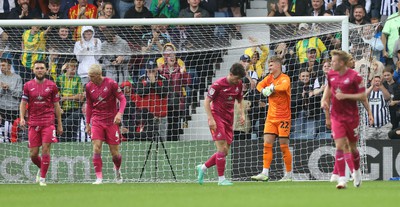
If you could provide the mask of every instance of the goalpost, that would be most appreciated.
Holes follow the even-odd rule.
[[[322,69],[322,60],[328,57],[327,51],[335,48],[350,51],[356,60],[360,60],[365,48],[360,33],[367,27],[356,27],[349,25],[347,16],[329,17],[265,17],[177,19],[117,19],[53,20],[0,20],[0,26],[8,36],[0,41],[0,55],[12,63],[12,70],[25,78],[30,77],[29,58],[36,55],[48,62],[49,76],[57,79],[72,65],[77,64],[77,72],[84,81],[85,77],[82,58],[102,64],[105,75],[117,79],[129,100],[121,130],[125,140],[121,143],[122,163],[121,169],[125,181],[192,182],[196,181],[195,166],[205,161],[215,150],[208,128],[207,119],[203,107],[204,96],[211,82],[228,74],[230,66],[255,47],[262,60],[262,46],[268,46],[267,56],[283,53],[285,60],[285,72],[292,75],[293,83],[298,83],[302,63],[307,61],[307,47],[299,49],[298,42],[305,39],[301,44],[314,45],[316,50],[324,47],[314,37],[318,37],[327,49],[316,53],[318,69]],[[304,91],[297,91],[292,106],[292,125],[290,146],[293,156],[294,180],[328,180],[333,169],[334,145],[322,121],[318,98],[303,100],[301,107],[297,104]],[[47,177],[47,182],[89,182],[95,179],[92,163],[92,149],[89,136],[84,133],[84,119],[83,102],[76,101],[77,107],[72,109],[64,104],[66,116],[63,120],[65,135],[58,137],[60,142],[52,145],[51,154],[52,158]],[[227,163],[226,176],[236,180],[247,180],[262,169],[262,125],[265,120],[266,107],[261,104],[266,99],[248,100],[250,104],[247,109],[248,121],[246,127],[235,127],[235,137]],[[33,183],[37,168],[30,161],[27,145],[27,133],[18,128],[18,124],[6,116],[1,118],[0,134],[0,183]],[[172,81],[167,75],[168,91],[163,94],[144,95],[139,92],[147,80],[139,78],[145,74],[151,60],[156,62],[159,57],[159,70],[171,71],[178,68],[181,79]],[[72,39],[77,26],[93,26],[94,35],[101,43],[82,42]],[[273,181],[283,176],[283,164],[279,147],[275,144],[270,176]],[[112,181],[114,177],[112,160],[108,148],[104,147],[102,152],[104,181]],[[367,170],[364,136],[362,132],[360,141],[363,170]],[[217,180],[216,170],[210,169],[205,177],[209,181]],[[44,36],[24,33],[29,30],[45,31],[49,25],[51,27]],[[60,83],[59,87],[65,91],[60,96],[69,96],[75,92]],[[235,25],[240,25],[243,38],[236,36]],[[307,93],[320,76],[307,83]],[[76,45],[87,47],[87,51],[76,51]],[[360,131],[364,132],[364,118],[361,117]],[[18,113],[17,108],[7,109],[7,113]],[[171,40],[175,47],[163,46]],[[308,109],[313,115],[302,116]],[[69,31],[67,40],[61,36]],[[26,43],[21,46],[23,33]],[[365,112],[361,108],[360,112],[363,117]],[[120,63],[118,57],[124,58]],[[152,39],[152,35],[160,38]]]

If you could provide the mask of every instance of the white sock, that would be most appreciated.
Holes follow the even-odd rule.
[[[219,182],[220,182],[226,179],[225,176],[219,176],[218,178]]]
[[[269,169],[267,168],[263,168],[262,174],[263,174],[267,176],[269,176]]]
[[[45,178],[40,177],[40,180],[39,181],[43,183],[45,182]]]
[[[206,164],[202,164],[201,168],[203,172],[207,172],[206,171],[208,168],[204,165]]]

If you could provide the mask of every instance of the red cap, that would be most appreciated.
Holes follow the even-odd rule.
[[[126,86],[132,87],[132,85],[129,81],[126,81],[122,82],[120,87],[123,88]]]

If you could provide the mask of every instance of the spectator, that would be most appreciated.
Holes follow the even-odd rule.
[[[394,46],[396,41],[399,37],[399,21],[398,23],[399,18],[395,18],[399,16],[399,12],[396,12],[389,16],[389,17],[383,28],[382,33],[381,39],[384,46],[388,46],[383,49],[383,56],[388,59],[386,59],[386,65],[393,65],[393,67],[396,63],[397,62],[393,62],[392,58],[393,56]],[[398,9],[400,6],[400,0],[397,4]]]
[[[29,0],[17,0],[18,5],[16,5],[16,7],[12,9],[11,10],[9,14],[8,19],[29,19],[40,18],[41,16],[39,13],[33,10],[29,7]]]
[[[399,37],[395,42],[393,47],[392,56],[393,63],[396,64],[400,59],[399,59],[400,43],[400,26],[398,30],[399,34],[398,32],[399,36],[398,34]]]
[[[86,102],[83,102],[82,106],[79,111],[77,111],[69,116],[65,119],[63,121],[63,125],[66,126],[66,127],[68,131],[64,132],[68,135],[64,135],[60,138],[64,141],[69,142],[91,142],[91,139],[90,134],[85,133],[86,125]],[[80,123],[77,126],[76,123]]]
[[[0,19],[7,19],[11,10],[16,7],[15,2],[15,0],[4,0],[4,2],[0,4]]]
[[[229,17],[241,17],[240,5],[240,1],[242,0],[218,0],[217,3],[219,11],[222,11],[227,12]]]
[[[289,49],[288,46],[289,43],[283,42],[276,44],[275,48],[274,53],[275,51],[275,55],[282,59],[282,64],[283,62],[282,68],[282,72],[287,73],[294,70],[293,67],[294,66],[296,61],[296,57],[294,57],[294,52],[292,48]]]
[[[106,30],[105,35],[106,41],[102,45],[102,50],[101,54],[108,54],[103,56],[103,66],[106,72],[106,76],[114,80],[120,84],[125,81],[128,81],[130,78],[128,67],[128,63],[130,59],[129,53],[131,53],[130,46],[129,48],[128,42],[119,37],[114,30],[108,29],[110,30]]]
[[[179,140],[179,132],[181,128],[180,124],[181,118],[185,123],[186,114],[187,110],[185,100],[186,95],[186,90],[184,90],[187,86],[191,84],[191,80],[189,75],[186,71],[186,68],[179,65],[174,53],[167,57],[166,61],[160,69],[160,74],[168,79],[169,90],[168,97],[168,135],[167,140],[171,141],[175,141]]]
[[[194,18],[209,17],[210,15],[208,11],[204,9],[199,6],[200,2],[200,0],[188,0],[189,5],[190,6],[184,9],[181,9],[179,13],[179,17],[186,18]]]
[[[166,139],[167,125],[168,103],[168,80],[158,72],[158,68],[155,61],[149,60],[146,64],[146,73],[140,77],[136,86],[136,93],[134,99],[137,108],[141,111],[145,110],[149,112],[151,118],[153,115],[158,126],[154,126],[157,130],[156,132],[161,138]]]
[[[325,10],[324,1],[325,0],[311,0],[311,8],[309,9],[308,16],[323,16]]]
[[[243,99],[242,101],[243,105],[243,109],[245,120],[243,125],[240,121],[240,117],[241,115],[240,106],[241,104],[236,100],[235,99],[234,112],[234,119],[233,124],[234,136],[234,140],[236,140],[251,139],[251,135],[250,133],[252,128],[250,116],[249,116],[251,112],[252,103],[250,100],[246,100],[251,92],[250,91],[250,80],[249,79],[244,77],[242,80],[242,85],[243,89],[242,91],[243,95]]]
[[[383,74],[384,67],[383,63],[380,62],[380,61],[373,59],[371,65],[371,69],[368,76],[368,81],[373,81],[371,80],[375,78],[374,77],[378,76],[382,78]]]
[[[152,0],[151,3],[150,10],[155,18],[159,18],[165,16],[163,17],[170,18],[175,18],[179,16],[180,6],[179,0]]]
[[[324,75],[322,79],[315,79],[313,87],[313,95],[315,95],[315,96],[323,93],[325,88],[327,84],[327,74],[331,67],[330,59],[327,59],[322,62],[323,67],[323,71]]]
[[[353,16],[353,11],[355,6],[360,5],[364,6],[365,5],[365,1],[364,0],[364,5],[361,2],[361,0],[343,0],[342,4],[338,5],[335,11],[334,15],[344,15],[349,16],[349,20],[352,21],[354,17]]]
[[[267,16],[271,16],[269,17],[276,16],[274,17],[283,16],[291,16],[288,10],[289,7],[288,0],[278,0],[278,2],[277,4],[273,3],[270,4],[270,11]]]
[[[1,69],[0,80],[0,125],[5,126],[5,122],[8,121],[10,127],[12,125],[13,121],[17,119],[19,115],[19,110],[20,98],[22,94],[22,80],[20,76],[16,74],[11,71],[11,60],[7,59],[1,59],[0,62]],[[12,138],[8,135],[5,135],[6,138]],[[6,131],[12,131],[7,129]]]
[[[142,39],[145,43],[142,47],[142,51],[145,52],[157,52],[162,51],[163,47],[164,44],[172,42],[170,36],[166,33],[161,32],[161,26],[159,25],[152,25],[151,28],[151,32],[144,34],[143,33]]]
[[[98,61],[101,57],[100,50],[101,52],[102,43],[99,39],[94,37],[95,35],[94,30],[92,26],[83,26],[82,29],[81,36],[80,40],[75,43],[74,49],[74,53],[76,56],[76,58],[79,62],[78,70],[78,74],[80,77],[83,85],[89,82],[88,75],[88,70],[91,64],[98,64]]]
[[[361,25],[369,24],[371,22],[367,21],[367,20],[365,8],[361,5],[356,5],[353,9],[353,18],[349,21],[354,24]]]
[[[79,3],[69,9],[68,16],[69,19],[96,19],[98,14],[97,8],[95,5],[87,3],[87,0],[78,0]],[[82,27],[80,26],[76,28],[74,32],[73,39],[77,41],[80,40],[81,37],[81,33]]]
[[[120,87],[124,93],[127,102],[126,104],[126,108],[122,118],[121,134],[128,140],[133,140],[135,137],[136,127],[135,120],[136,108],[135,104],[132,99],[132,95],[133,89],[132,83],[128,81],[125,81],[121,83]]]
[[[394,70],[390,67],[386,67],[383,72],[383,77],[384,79],[383,84],[390,94],[391,95],[391,99],[389,100],[389,104],[390,120],[392,125],[392,129],[395,129],[399,127],[399,121],[400,121],[399,117],[397,113],[399,109],[400,97],[400,84],[396,82],[393,78],[393,76]]]
[[[60,93],[61,101],[61,107],[63,111],[63,118],[68,117],[72,113],[79,110],[83,101],[84,97],[83,92],[83,86],[80,78],[76,72],[77,70],[77,62],[74,58],[67,63],[65,65],[62,69],[66,71],[56,79],[56,83]]]
[[[49,13],[45,15],[44,14],[44,19],[66,19],[67,16],[65,11],[60,10],[61,2],[61,0],[49,0],[48,6],[49,10]]]
[[[335,9],[336,9],[338,1],[336,0],[324,0],[325,6],[325,11],[329,11],[331,14],[332,16],[333,14]],[[342,1],[340,0],[339,0],[340,2]]]
[[[77,129],[80,124],[80,120],[82,116],[81,110],[81,106],[84,99],[83,86],[80,77],[76,74],[77,66],[77,60],[70,60],[65,67],[66,72],[57,78],[56,83],[60,93],[61,101],[61,107],[63,111],[62,115],[63,125],[65,128],[65,135],[61,139],[61,141],[72,141],[76,140],[77,134]],[[71,118],[74,117],[75,119]]]
[[[394,4],[395,2],[392,0],[372,0],[374,1],[378,1],[381,3],[379,8],[378,8],[380,13],[379,14],[381,15],[380,19],[383,24],[387,21],[388,17],[398,12],[398,5]]]
[[[393,78],[396,82],[396,83],[400,84],[400,61],[398,61],[397,60],[396,65]],[[400,51],[399,49],[397,56],[399,57],[400,55]]]
[[[307,16],[307,12],[310,7],[309,2],[309,0],[300,0],[292,1],[294,0],[290,1],[289,2],[289,12],[291,16]]]
[[[184,51],[188,51],[195,47],[193,43],[191,42],[195,42],[197,41],[193,40],[193,34],[194,34],[193,30],[189,27],[187,27],[182,25],[178,25],[172,29],[171,36],[171,42],[172,42],[177,45],[177,50],[182,52]]]
[[[65,17],[63,17],[63,19],[67,19],[69,18],[68,15],[70,8],[78,4],[79,3],[78,0],[62,0],[60,6],[60,12],[61,10],[64,14],[65,12]]]
[[[307,62],[300,64],[300,67],[301,69],[305,68],[309,73],[310,71],[310,83],[314,83],[316,79],[320,79],[321,82],[323,75],[324,77],[324,73],[322,69],[322,64],[321,64],[319,59],[316,59],[317,48],[308,48],[307,51]]]
[[[153,18],[153,14],[149,11],[147,7],[144,6],[145,0],[134,0],[134,6],[128,9],[124,15],[123,18]],[[120,1],[126,3],[122,0]],[[120,12],[121,14],[121,9]]]
[[[301,40],[296,43],[296,52],[299,62],[302,63],[307,62],[306,51],[307,53],[308,48],[315,48],[316,50],[316,56],[317,60],[318,60],[325,55],[323,53],[327,52],[327,48],[321,40],[321,39],[315,36],[310,38]],[[299,34],[303,35],[309,33],[311,28],[310,27],[307,23],[301,23],[299,26]]]
[[[47,51],[49,52],[48,57],[47,74],[46,78],[54,82],[56,82],[57,77],[61,74],[61,70],[62,66],[60,61],[59,63],[59,56],[58,52],[51,48]]]
[[[257,83],[259,79],[257,73],[254,71],[250,71],[249,69],[250,67],[251,57],[245,54],[240,57],[240,62],[244,68],[246,72],[246,76],[243,78],[249,80],[247,81],[249,86],[248,89],[246,87],[246,90],[252,90],[255,89]]]
[[[159,68],[160,68],[167,62],[167,58],[172,55],[175,56],[176,54],[176,50],[175,45],[174,45],[171,43],[167,43],[163,46],[162,53],[162,57],[158,58],[156,62],[157,62],[158,69]],[[184,68],[185,72],[186,71],[186,67],[185,64],[182,59],[178,58],[177,61],[177,62],[179,66]]]
[[[32,26],[30,30],[25,30],[22,36],[22,46],[23,52],[21,56],[21,64],[19,71],[24,83],[32,78],[32,73],[31,68],[33,67],[33,63],[38,60],[45,60],[45,55],[44,53],[46,49],[46,35],[51,27],[49,27],[43,31],[40,27],[36,26]]]
[[[116,13],[114,7],[113,9],[113,4],[110,2],[106,2],[102,3],[102,8],[100,11],[98,8],[100,15],[97,16],[105,16],[105,19],[118,18],[117,14]]]
[[[8,43],[9,36],[7,32],[5,32],[0,26],[0,57],[3,57],[3,53],[5,56],[7,53],[3,52],[8,49],[7,43]]]
[[[58,28],[53,28],[49,31],[47,44],[48,48],[52,48],[59,52],[68,53],[72,53],[73,51],[73,46],[75,42],[72,39],[72,35],[70,31],[70,28],[66,26],[61,26]]]
[[[265,65],[269,54],[269,50],[268,46],[261,44],[257,46],[258,42],[258,40],[252,37],[249,37],[249,42],[253,45],[255,46],[248,48],[243,52],[250,57],[251,57],[251,60],[249,68],[250,71],[256,71],[258,78],[261,79],[264,75],[265,77]],[[261,51],[261,55],[260,53],[257,49],[258,47]]]
[[[372,81],[370,86],[367,90],[368,101],[371,109],[374,120],[373,126],[367,126],[367,135],[366,139],[376,139],[380,140],[384,139],[388,139],[387,134],[392,128],[392,126],[389,120],[390,116],[389,113],[388,102],[390,99],[390,94],[386,88],[382,85],[380,76],[375,76]]]
[[[293,111],[294,117],[294,122],[293,120],[294,126],[293,135],[295,139],[312,139],[316,134],[314,133],[315,127],[313,110],[314,104],[309,96],[312,96],[312,86],[310,80],[310,72],[306,69],[302,69],[299,73],[298,81],[293,82],[292,90],[291,95],[292,93],[292,106],[296,107]]]
[[[123,18],[133,18],[131,17],[126,17],[128,11],[135,7],[136,3],[136,2],[140,2],[141,5],[144,6],[145,0],[121,0],[115,3],[117,4],[116,6],[120,17]]]
[[[322,68],[323,74],[318,75],[311,83],[313,85],[311,86],[312,92],[310,92],[310,96],[311,100],[314,104],[313,108],[315,116],[315,139],[318,135],[318,138],[331,138],[331,132],[327,131],[326,124],[326,119],[325,114],[324,112],[320,110],[319,104],[321,100],[323,93],[328,82],[327,78],[327,74],[328,72],[331,68],[331,60],[329,59],[325,59],[322,63]]]

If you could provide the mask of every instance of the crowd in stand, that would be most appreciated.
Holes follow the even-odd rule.
[[[17,141],[19,137],[17,123],[19,102],[23,83],[33,78],[31,67],[36,60],[47,60],[49,72],[48,78],[57,83],[60,92],[65,132],[60,141],[89,141],[90,137],[84,133],[84,85],[89,82],[87,70],[91,64],[100,63],[106,76],[118,82],[127,97],[127,107],[121,129],[126,140],[146,140],[158,135],[168,140],[179,140],[179,137],[207,88],[213,75],[215,63],[220,63],[224,47],[229,45],[231,38],[242,39],[239,26],[211,26],[204,27],[172,25],[153,25],[151,26],[116,27],[102,26],[61,27],[0,28],[0,44],[1,66],[0,113],[3,126],[13,132],[10,141]],[[351,67],[368,77],[368,98],[375,120],[374,126],[367,126],[369,139],[388,139],[388,132],[393,129],[391,137],[399,136],[395,130],[399,127],[400,77],[398,72],[400,52],[398,8],[400,4],[392,0],[270,0],[268,6],[268,16],[305,16],[348,15],[351,23],[362,26],[352,32],[350,40],[354,63]],[[292,138],[306,139],[330,138],[330,132],[326,130],[324,113],[318,107],[326,81],[325,74],[330,69],[329,50],[341,48],[341,32],[317,36],[310,35],[310,31],[319,32],[318,25],[302,23],[295,25],[271,25],[271,31],[278,35],[298,35],[302,39],[265,45],[250,37],[249,41],[254,47],[247,48],[238,59],[248,71],[248,76],[243,80],[245,84],[245,96],[249,121],[245,126],[235,126],[235,133],[240,137],[262,137],[263,125],[268,106],[255,89],[256,84],[267,74],[266,61],[270,55],[277,55],[284,60],[283,71],[291,77],[292,87]],[[195,18],[219,16],[242,16],[240,6],[245,1],[211,0],[121,0],[117,1],[93,0],[64,1],[60,0],[37,1],[33,0],[5,0],[0,7],[0,19],[90,19],[129,18]]]
[[[269,8],[267,16],[321,16],[344,15],[349,16],[349,20],[357,29],[350,30],[350,51],[354,58],[349,67],[356,70],[367,79],[367,89],[368,100],[374,119],[374,125],[369,125],[366,119],[366,139],[394,139],[399,137],[399,95],[400,89],[397,81],[400,64],[398,58],[400,54],[399,45],[400,24],[398,21],[400,2],[388,0],[381,1],[367,0],[299,0],[295,1],[281,0],[269,1]],[[312,36],[327,29],[320,25],[302,23],[294,27],[290,25],[271,25],[271,36],[278,39],[292,35],[308,36],[294,41],[281,42],[269,45],[270,51],[259,47],[258,52],[254,54],[246,52],[240,59],[249,72],[246,91],[248,102],[248,115],[253,123],[244,128],[236,125],[236,136],[241,137],[251,137],[251,132],[256,133],[256,137],[261,137],[264,126],[262,126],[265,112],[268,108],[266,101],[259,97],[253,85],[266,74],[260,75],[259,71],[268,72],[265,65],[265,57],[276,55],[280,56],[284,61],[283,71],[291,77],[292,99],[292,138],[305,139],[330,138],[330,131],[326,129],[324,113],[320,109],[320,100],[327,82],[326,74],[330,67],[329,51],[341,48],[341,33],[335,33],[324,35]],[[252,76],[255,71],[259,76]],[[254,46],[253,51],[257,51]],[[250,62],[250,66],[245,65]]]

